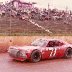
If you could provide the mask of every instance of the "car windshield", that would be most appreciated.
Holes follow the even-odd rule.
[[[47,45],[47,40],[43,39],[38,39],[31,43],[32,46],[41,46],[42,47]]]

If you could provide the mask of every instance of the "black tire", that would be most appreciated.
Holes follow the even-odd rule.
[[[72,48],[67,48],[65,52],[64,58],[68,59],[72,57]]]
[[[39,50],[34,50],[31,55],[31,62],[35,62],[33,63],[38,62],[41,60],[41,54]]]

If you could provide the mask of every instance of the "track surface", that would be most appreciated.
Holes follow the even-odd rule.
[[[57,59],[49,60],[41,61],[37,63],[24,62],[20,62],[14,61],[9,57],[7,53],[2,53],[4,54],[0,54],[0,72],[72,72],[72,59]]]

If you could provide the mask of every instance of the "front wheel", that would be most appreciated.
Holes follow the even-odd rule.
[[[72,48],[67,48],[65,52],[65,53],[64,57],[67,58],[67,59],[72,57]]]
[[[41,54],[39,50],[34,50],[31,55],[31,61],[34,62],[39,62],[41,59]]]

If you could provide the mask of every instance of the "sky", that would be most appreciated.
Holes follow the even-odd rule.
[[[50,4],[50,8],[55,8],[62,9],[66,9],[67,6],[68,8],[68,10],[72,10],[72,0],[22,0],[20,1],[33,2],[37,2],[37,5],[35,6],[42,8],[48,8],[48,2]],[[0,0],[0,2],[3,2],[8,1],[10,0]]]

